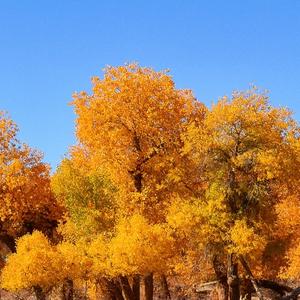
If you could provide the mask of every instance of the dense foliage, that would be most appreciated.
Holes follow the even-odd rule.
[[[153,299],[153,279],[162,278],[164,285],[164,297],[168,297],[167,279],[176,277],[189,287],[210,279],[217,279],[224,290],[223,299],[229,286],[229,299],[235,299],[232,291],[236,286],[229,280],[232,268],[240,266],[240,285],[250,278],[277,280],[282,279],[300,279],[300,223],[298,215],[300,210],[300,143],[299,126],[288,109],[272,107],[267,96],[253,88],[245,92],[234,92],[231,98],[225,97],[219,100],[210,108],[197,101],[190,90],[177,90],[169,74],[131,64],[123,66],[106,68],[103,79],[93,78],[92,94],[82,92],[74,95],[73,105],[75,110],[77,144],[71,148],[68,157],[62,161],[50,180],[48,167],[41,160],[41,155],[16,140],[17,127],[4,114],[0,114],[0,159],[1,189],[0,226],[3,243],[8,242],[7,237],[16,242],[16,252],[9,255],[1,276],[2,287],[11,290],[37,287],[45,292],[54,287],[63,286],[68,282],[82,287],[87,283],[89,298],[95,297],[95,287],[100,287],[101,293],[110,299],[140,299],[142,285],[146,300]]]

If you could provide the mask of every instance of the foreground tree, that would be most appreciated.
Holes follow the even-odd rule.
[[[191,92],[186,90],[176,90],[172,79],[164,72],[156,72],[148,68],[142,68],[137,65],[128,65],[120,67],[106,69],[104,79],[93,78],[93,92],[91,96],[83,92],[75,95],[73,103],[77,117],[77,139],[84,149],[85,157],[89,157],[92,169],[100,165],[106,169],[114,183],[118,186],[120,194],[119,201],[119,215],[124,216],[130,216],[136,214],[146,217],[151,223],[156,224],[165,221],[166,209],[172,200],[173,193],[190,194],[190,190],[182,180],[182,172],[189,163],[188,159],[180,154],[180,150],[183,144],[181,136],[191,122],[201,122],[205,110],[194,98]],[[152,299],[153,275],[150,271],[145,280],[146,292],[147,299]],[[139,299],[139,275],[134,277],[133,289],[136,299]]]

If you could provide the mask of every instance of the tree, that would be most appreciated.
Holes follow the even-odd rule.
[[[86,159],[83,164],[80,155],[81,152],[77,149],[76,154],[74,151],[71,157],[63,160],[53,176],[51,180],[51,187],[58,200],[66,207],[68,221],[71,226],[70,222],[74,224],[76,229],[72,231],[73,238],[65,230],[64,237],[68,239],[91,238],[99,233],[110,232],[113,228],[115,224],[117,205],[116,201],[117,195],[117,189],[111,182],[108,176],[101,167],[95,167],[95,169],[89,169],[87,165],[88,159]]]
[[[87,280],[89,277],[89,272],[93,262],[92,258],[87,254],[89,247],[85,242],[79,240],[76,244],[64,241],[57,244],[52,244],[48,238],[40,232],[34,231],[31,235],[27,234],[18,239],[16,252],[10,255],[1,275],[1,284],[3,288],[15,291],[28,288],[34,288],[39,299],[44,299],[46,293],[54,287],[65,283],[67,279]]]
[[[196,101],[191,92],[187,90],[177,90],[170,76],[165,72],[156,72],[149,68],[142,68],[135,64],[118,67],[108,67],[102,80],[97,77],[93,79],[93,92],[91,96],[84,92],[74,95],[73,103],[77,117],[77,128],[76,132],[79,144],[84,148],[84,157],[89,157],[91,170],[99,165],[104,167],[110,175],[114,184],[118,186],[120,194],[119,201],[119,212],[123,217],[139,214],[154,224],[165,221],[166,210],[175,193],[190,194],[191,190],[183,179],[189,162],[188,157],[182,156],[181,151],[183,144],[181,136],[192,121],[197,123],[202,121],[205,111],[203,105]],[[148,299],[152,298],[151,288],[147,289],[147,284],[152,285],[152,271],[146,280],[146,289],[149,293]],[[136,275],[136,298],[139,299],[139,280]]]
[[[63,209],[56,201],[50,189],[50,178],[48,165],[42,162],[42,154],[19,142],[16,136],[18,129],[14,122],[10,119],[2,112],[0,112],[0,199],[1,203],[0,212],[0,240],[9,246],[13,252],[15,249],[15,238],[20,236],[35,229],[40,230],[51,236],[58,220],[62,217]]]
[[[207,114],[202,126],[192,125],[186,137],[185,151],[194,157],[207,183],[207,189],[204,198],[200,198],[207,210],[207,219],[204,223],[209,224],[213,232],[218,232],[219,239],[215,239],[215,234],[209,244],[213,246],[215,254],[218,259],[227,253],[241,255],[248,258],[253,268],[259,269],[260,263],[268,263],[265,259],[270,245],[278,242],[274,220],[277,216],[275,208],[282,198],[284,190],[290,193],[289,189],[283,189],[290,177],[294,172],[293,159],[295,155],[293,144],[298,138],[298,128],[289,111],[283,108],[274,108],[269,104],[267,95],[253,90],[242,93],[238,92],[234,93],[232,99],[224,97],[215,104]],[[219,276],[226,278],[223,270]],[[285,262],[280,259],[281,265]],[[295,180],[299,183],[299,178]]]

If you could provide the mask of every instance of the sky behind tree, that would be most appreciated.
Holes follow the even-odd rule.
[[[272,104],[286,106],[293,110],[297,119],[300,120],[300,1],[263,0],[241,1],[181,1],[177,0],[151,1],[69,1],[32,1],[4,1],[0,2],[0,110],[6,110],[19,125],[21,139],[44,152],[46,161],[55,168],[70,145],[75,144],[74,131],[74,115],[72,109],[68,104],[72,99],[72,92],[91,89],[90,78],[95,75],[102,76],[102,69],[107,65],[118,65],[134,61],[143,66],[150,66],[156,70],[169,69],[178,88],[191,88],[198,99],[208,105],[223,95],[230,95],[233,90],[243,90],[254,84],[262,89],[269,90]]]

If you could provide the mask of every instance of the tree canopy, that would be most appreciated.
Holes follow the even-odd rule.
[[[187,285],[192,286],[206,280],[216,279],[224,290],[223,299],[236,299],[241,285],[244,294],[254,292],[246,286],[249,279],[260,298],[259,280],[300,279],[300,224],[298,216],[300,205],[300,144],[299,125],[288,109],[271,105],[268,95],[253,88],[243,92],[234,92],[231,97],[223,97],[209,108],[196,99],[191,91],[177,89],[168,72],[159,72],[134,64],[105,68],[104,78],[93,77],[91,94],[81,92],[74,95],[73,105],[76,115],[76,142],[50,179],[48,166],[42,162],[42,156],[16,140],[17,126],[2,113],[0,120],[0,171],[2,183],[0,216],[2,233],[17,239],[17,252],[9,256],[1,277],[3,287],[14,290],[39,286],[44,291],[50,288],[72,282],[82,287],[84,282],[99,287],[108,299],[140,300],[143,285],[146,300],[153,299],[153,280],[161,279],[165,298],[169,295],[167,278],[178,278]],[[56,239],[48,233],[55,228]]]

